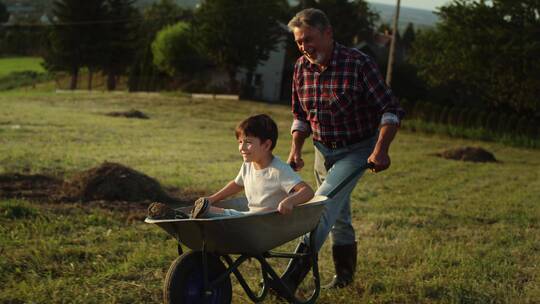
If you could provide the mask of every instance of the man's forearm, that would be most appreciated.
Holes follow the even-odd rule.
[[[309,135],[308,133],[296,130],[297,131],[293,131],[292,136],[291,154],[297,153],[301,153],[305,140]]]
[[[379,132],[379,136],[376,144],[372,153],[368,158],[368,162],[374,165],[371,170],[374,172],[379,172],[385,170],[390,166],[391,162],[389,155],[389,151],[390,145],[394,138],[396,134],[398,129],[397,125],[390,124],[386,124],[381,126]]]
[[[374,150],[375,151],[387,154],[389,150],[391,142],[392,142],[398,130],[398,126],[396,125],[391,124],[387,124],[380,127],[378,139],[376,144]]]

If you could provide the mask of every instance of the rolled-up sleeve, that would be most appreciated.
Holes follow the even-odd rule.
[[[291,134],[296,131],[298,131],[309,134],[310,132],[311,134],[311,129],[309,123],[306,122],[301,120],[295,119],[294,119],[292,124],[291,127]]]
[[[394,125],[400,125],[400,121],[401,121],[398,116],[392,113],[388,112],[382,114],[380,125],[389,125],[387,124]]]

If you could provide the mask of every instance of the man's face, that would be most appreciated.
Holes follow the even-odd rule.
[[[313,64],[324,64],[330,58],[330,54],[332,42],[332,31],[330,27],[322,31],[315,27],[305,26],[301,27],[295,27],[293,30],[294,38],[298,48],[303,55]]]

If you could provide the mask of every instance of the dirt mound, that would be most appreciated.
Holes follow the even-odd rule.
[[[102,200],[109,201],[121,201],[134,202],[149,201],[172,202],[176,201],[167,194],[156,180],[144,174],[119,164],[109,162],[105,162],[97,167],[80,173],[75,176],[69,181],[64,182],[60,194],[65,199],[85,202]]]
[[[57,192],[63,182],[62,180],[52,177],[40,174],[34,175],[28,175],[16,173],[6,173],[4,174],[0,174],[0,197],[7,198],[26,198],[36,200],[47,200]]]
[[[147,115],[140,111],[133,109],[132,110],[121,112],[111,112],[106,114],[107,116],[118,117],[134,118],[143,119],[149,119],[149,117]]]
[[[448,159],[467,161],[474,162],[497,162],[493,154],[479,147],[458,147],[460,148],[449,149],[434,155]]]

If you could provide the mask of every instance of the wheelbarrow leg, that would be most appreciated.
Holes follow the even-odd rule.
[[[268,273],[267,275],[265,264],[264,257],[260,255],[255,256],[247,255],[242,255],[237,259],[233,262],[232,258],[227,255],[222,255],[229,267],[230,272],[234,274],[242,287],[250,299],[255,303],[259,303],[263,301],[266,296],[268,292],[268,288],[267,284],[264,284],[267,280]],[[256,294],[250,287],[247,283],[245,279],[238,269],[239,265],[250,258],[254,258],[260,263],[261,267],[261,273],[263,278],[263,286],[261,290]]]
[[[210,285],[208,277],[208,259],[206,249],[206,243],[203,237],[202,248],[202,256],[203,276],[203,302],[206,303],[210,303],[210,300],[211,292],[209,289]]]
[[[177,244],[177,251],[179,256],[180,256],[184,253],[180,242]]]
[[[285,272],[279,279],[279,281],[274,280],[272,284],[278,293],[282,295],[289,301],[293,303],[314,303],[320,293],[320,277],[318,267],[318,253],[313,248],[315,249],[314,230],[310,232],[309,241],[309,245],[302,243],[299,244],[295,252],[296,256],[290,262]],[[313,292],[309,299],[305,301],[300,301],[294,296],[299,285],[304,281],[310,270],[311,269],[315,284]]]
[[[320,278],[318,266],[318,254],[319,253],[314,250],[315,246],[314,233],[314,229],[310,234],[309,239],[310,237],[310,247],[312,263],[312,267],[313,275],[315,283],[315,289],[312,295],[308,301],[310,303],[314,303],[315,301],[318,297],[319,296],[321,287],[320,282]]]

